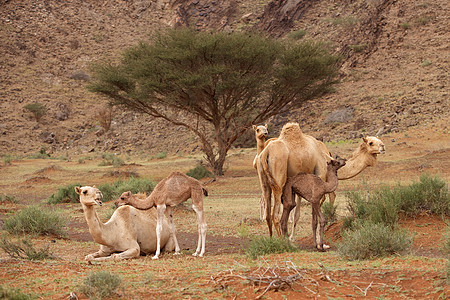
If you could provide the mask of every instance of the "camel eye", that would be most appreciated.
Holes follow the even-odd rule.
[[[125,198],[123,197],[121,197],[121,200],[125,200]]]
[[[87,190],[84,190],[83,193],[84,194],[86,195],[87,194]]]
[[[373,142],[370,142],[369,145],[372,146],[373,144]]]

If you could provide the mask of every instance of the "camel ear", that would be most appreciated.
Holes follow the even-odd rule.
[[[257,126],[256,125],[252,125],[252,127],[255,131],[257,128]]]
[[[74,188],[76,193],[79,194],[81,193],[81,188],[77,186]]]
[[[268,128],[268,124],[267,123],[263,126],[267,129]]]
[[[367,143],[368,139],[367,141],[367,137],[363,137],[362,139],[364,143]]]
[[[91,187],[96,188],[96,186],[94,185]]]
[[[131,191],[127,191],[126,194],[127,197],[130,197],[132,195]]]

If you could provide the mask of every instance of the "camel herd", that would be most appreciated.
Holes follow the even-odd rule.
[[[299,217],[300,199],[304,198],[312,204],[312,227],[315,247],[323,252],[325,246],[323,242],[324,220],[320,208],[327,193],[332,203],[335,198],[334,192],[340,180],[348,179],[357,175],[367,167],[376,164],[377,155],[385,152],[384,144],[376,137],[364,137],[360,145],[347,160],[337,157],[333,158],[325,144],[311,136],[302,133],[297,123],[287,123],[283,127],[279,137],[266,140],[268,134],[267,125],[253,126],[257,143],[257,152],[253,164],[258,174],[262,192],[260,204],[260,217],[266,220],[271,237],[273,233],[272,224],[278,236],[288,235],[287,225],[291,210],[295,208],[291,231],[289,238],[293,242],[295,229]],[[203,196],[209,195],[200,181],[179,172],[174,172],[158,183],[150,196],[125,192],[115,202],[118,207],[108,221],[104,223],[99,219],[94,205],[102,205],[102,192],[94,186],[75,187],[93,240],[101,245],[99,251],[86,255],[85,260],[92,261],[118,260],[136,258],[141,254],[155,253],[152,259],[158,259],[162,250],[179,254],[180,249],[176,236],[176,231],[173,219],[173,207],[191,198],[193,208],[197,215],[198,227],[198,243],[194,256],[202,257],[205,252],[206,231],[207,227],[203,211]],[[316,232],[319,222],[319,243],[317,243]],[[281,204],[283,212],[280,219]],[[274,201],[272,208],[272,194]]]

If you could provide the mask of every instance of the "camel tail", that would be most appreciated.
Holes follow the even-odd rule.
[[[263,173],[266,177],[272,190],[274,191],[281,192],[281,189],[276,182],[269,168],[268,164],[269,154],[268,156],[268,151],[262,151],[260,155],[260,160]]]
[[[202,191],[204,196],[208,196],[208,191],[204,188],[202,186]]]

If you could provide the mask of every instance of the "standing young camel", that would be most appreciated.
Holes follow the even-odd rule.
[[[281,227],[286,231],[290,211],[296,206],[295,198],[295,194],[304,198],[312,204],[312,227],[314,243],[315,248],[319,248],[320,252],[324,250],[323,239],[323,233],[325,224],[325,220],[321,211],[321,200],[325,194],[335,191],[338,185],[337,171],[345,165],[345,159],[337,157],[336,158],[327,163],[327,172],[326,181],[324,181],[319,177],[313,174],[299,173],[298,175],[288,178],[284,187],[282,196],[283,200],[283,213],[281,219]],[[318,219],[320,224],[319,239],[319,245],[317,245],[316,232],[318,223]]]
[[[159,182],[155,187],[152,193],[146,199],[141,199],[129,191],[122,194],[116,202],[117,206],[128,204],[140,209],[146,210],[152,207],[156,206],[158,215],[157,220],[156,232],[157,236],[157,249],[153,259],[158,259],[160,252],[160,239],[162,228],[162,224],[165,214],[169,222],[169,230],[175,244],[175,254],[179,254],[180,248],[176,236],[176,230],[174,225],[172,208],[190,198],[192,199],[192,206],[197,215],[198,223],[198,243],[196,251],[193,255],[203,257],[205,250],[206,233],[207,225],[203,213],[203,195],[207,196],[208,194],[206,190],[199,181],[180,172],[172,172],[169,176]]]

